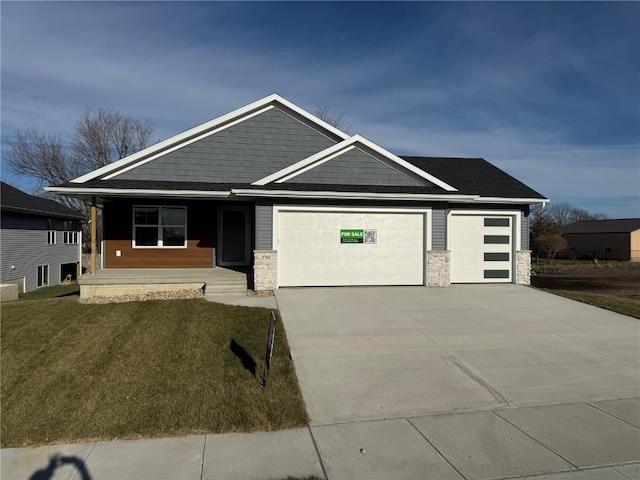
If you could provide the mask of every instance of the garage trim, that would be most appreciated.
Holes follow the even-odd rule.
[[[274,251],[278,251],[279,247],[279,240],[278,236],[279,228],[278,221],[280,212],[341,213],[386,214],[422,214],[423,218],[423,228],[422,275],[423,280],[422,285],[427,285],[427,252],[431,250],[432,246],[432,211],[431,207],[418,207],[414,208],[410,207],[397,208],[383,207],[345,207],[324,205],[318,206],[290,205],[273,205],[272,236],[272,247]]]
[[[489,217],[493,216],[502,217],[512,217],[511,231],[512,243],[511,273],[512,283],[516,283],[517,271],[517,252],[521,250],[521,216],[522,212],[518,210],[450,210],[447,214],[447,230],[446,234],[447,248],[454,255],[451,244],[452,218],[453,215],[460,216],[478,216]]]

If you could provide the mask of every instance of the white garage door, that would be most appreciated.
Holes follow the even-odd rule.
[[[277,215],[278,285],[283,286],[332,286],[355,285],[424,285],[425,212],[413,213],[336,212],[328,211],[279,211]]]
[[[452,214],[450,223],[451,283],[480,283],[511,282],[513,266],[513,216],[468,215]]]

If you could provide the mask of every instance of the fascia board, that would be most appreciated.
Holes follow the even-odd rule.
[[[451,195],[429,194],[409,194],[397,193],[353,192],[317,191],[274,190],[246,189],[232,189],[231,193],[236,196],[271,197],[296,198],[319,198],[326,199],[330,198],[341,199],[376,199],[399,200],[423,200],[446,201],[472,201],[478,196],[470,195]]]
[[[45,190],[52,193],[61,194],[76,195],[99,196],[103,195],[126,196],[152,196],[175,197],[227,197],[231,195],[231,190],[221,191],[181,190],[138,189],[97,188],[51,187],[46,187]]]
[[[295,112],[314,123],[340,137],[346,139],[349,135],[332,126],[275,93],[266,97],[188,130],[117,161],[72,180],[73,183],[82,183],[102,176],[149,156],[186,141],[193,137],[213,129],[226,123],[250,114],[255,110],[268,105],[273,102],[278,103]]]
[[[477,196],[477,198],[473,201],[481,203],[483,202],[488,203],[496,203],[519,204],[542,204],[543,206],[550,202],[550,200],[545,198],[526,198],[494,197],[487,197]]]

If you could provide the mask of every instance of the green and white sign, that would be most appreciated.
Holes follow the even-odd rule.
[[[371,244],[377,243],[377,230],[357,229],[340,229],[340,243]]]
[[[362,229],[340,229],[340,243],[363,243],[364,234]]]

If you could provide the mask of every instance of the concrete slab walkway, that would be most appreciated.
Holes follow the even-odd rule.
[[[207,480],[315,478],[329,480],[470,479],[536,478],[542,480],[638,480],[640,476],[640,428],[632,424],[640,420],[640,398],[620,400],[619,405],[603,402],[544,406],[346,423],[275,432],[198,435],[183,437],[49,446],[0,450],[1,480],[131,480]],[[623,413],[605,413],[605,408]],[[630,412],[632,423],[625,420]]]

